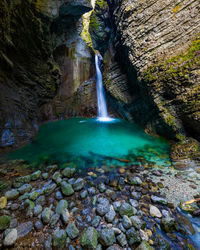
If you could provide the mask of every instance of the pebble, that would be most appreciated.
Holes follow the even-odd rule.
[[[12,246],[15,242],[17,239],[17,229],[10,229],[6,235],[3,241],[4,246]]]
[[[115,234],[113,229],[109,229],[105,228],[107,229],[102,229],[99,234],[99,242],[104,246],[108,247],[112,245],[113,245],[113,244],[115,240]]]
[[[150,207],[150,215],[153,217],[161,218],[162,216],[162,215],[159,209],[156,207],[152,205]]]
[[[96,249],[97,247],[98,238],[98,234],[95,228],[91,227],[87,228],[83,231],[81,238],[81,245],[83,248],[84,249]]]
[[[74,182],[73,187],[75,191],[80,191],[84,186],[84,180],[81,178],[79,178]]]
[[[116,213],[112,205],[109,207],[109,211],[105,214],[105,218],[107,222],[112,222],[114,219],[116,215]]]
[[[57,228],[54,233],[53,238],[53,246],[58,249],[63,249],[65,246],[67,235],[66,237],[66,232],[64,230]]]
[[[73,239],[72,240],[78,237],[79,233],[79,231],[76,226],[75,223],[72,223],[68,224],[68,225],[66,229],[67,235],[71,238],[69,239]]]

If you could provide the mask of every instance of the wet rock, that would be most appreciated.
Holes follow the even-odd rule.
[[[154,248],[150,246],[148,242],[146,241],[142,241],[142,243],[135,249],[138,250],[154,250]]]
[[[68,202],[65,200],[60,200],[57,205],[56,208],[56,213],[60,215],[61,214],[68,208]]]
[[[168,211],[163,209],[162,211],[162,215],[165,217],[170,217],[170,215]]]
[[[34,202],[28,199],[27,198],[24,202],[24,206],[27,207],[27,216],[32,216],[33,214],[34,209],[35,205]]]
[[[134,228],[132,227],[126,231],[126,235],[128,239],[129,245],[132,245],[136,243],[136,242],[140,242],[141,241],[139,236],[138,235],[138,234]]]
[[[118,212],[121,205],[121,202],[119,201],[117,201],[113,203],[113,206],[116,212]]]
[[[12,211],[18,210],[17,209],[21,206],[19,204],[15,203],[10,205],[12,206],[10,207]]]
[[[39,220],[37,221],[36,221],[34,226],[37,231],[39,231],[43,229],[43,223]]]
[[[105,218],[107,222],[112,222],[114,219],[116,215],[115,211],[112,205],[109,207],[109,211],[105,214]]]
[[[47,185],[43,188],[43,193],[47,195],[51,194],[56,188],[57,185],[55,183],[51,183]]]
[[[35,204],[37,205],[41,205],[41,206],[45,205],[46,201],[45,196],[41,195],[43,196],[40,196],[36,199]]]
[[[25,176],[19,177],[15,179],[15,182],[22,183],[29,183],[31,181],[31,177],[32,176],[29,175]]]
[[[64,181],[64,182],[61,183],[61,190],[63,194],[67,196],[71,196],[74,192],[74,191],[71,184],[69,184]]]
[[[49,223],[52,229],[55,225],[56,225],[59,220],[60,216],[59,214],[53,214],[50,219]]]
[[[129,229],[132,225],[132,223],[128,216],[124,215],[122,219],[122,224],[125,229]]]
[[[160,197],[152,195],[151,196],[151,200],[155,203],[159,203],[165,205],[167,205],[168,202],[167,201],[165,198]]]
[[[61,214],[61,218],[64,224],[67,224],[69,220],[70,215],[68,209],[64,209],[66,210],[63,210]]]
[[[177,218],[178,222],[181,226],[183,228],[187,231],[188,234],[193,235],[195,234],[195,231],[193,226],[190,220],[185,216],[181,214],[177,213]]]
[[[19,192],[15,189],[11,189],[13,190],[10,190],[5,193],[5,198],[6,196],[7,200],[14,200],[18,198],[19,196]]]
[[[99,192],[102,193],[106,191],[106,187],[104,183],[102,183],[98,185]]]
[[[44,180],[48,179],[49,175],[48,173],[42,173],[42,177]]]
[[[57,249],[63,249],[65,247],[66,237],[66,232],[64,230],[56,229],[53,236],[53,246]]]
[[[137,192],[135,192],[135,191],[131,193],[132,198],[136,199],[137,200],[141,198],[141,193]]]
[[[126,237],[124,233],[121,233],[121,234],[117,236],[117,240],[122,247],[124,247],[128,244],[127,243]]]
[[[56,182],[57,185],[61,183],[62,181],[61,175],[60,172],[55,172],[53,176],[52,175],[52,179]]]
[[[136,208],[137,208],[139,204],[137,200],[130,199],[129,201],[132,206]]]
[[[79,231],[76,226],[75,223],[72,223],[68,224],[68,225],[66,229],[67,235],[71,238],[69,239],[74,239],[78,237],[79,233]]]
[[[127,215],[129,217],[133,215],[138,211],[136,210],[135,212],[135,209],[128,203],[124,202],[124,204],[123,202],[119,209],[119,212],[122,217],[125,215]]]
[[[137,229],[139,230],[140,229],[144,229],[144,228],[146,224],[147,223],[143,221],[137,216],[131,216],[130,218],[133,226]]]
[[[97,246],[98,234],[95,228],[91,227],[90,227],[86,229],[85,229],[82,234],[81,239],[81,245],[83,248],[84,249],[89,249],[96,250]]]
[[[121,224],[120,222],[118,226],[121,231],[125,233],[126,231],[125,227],[124,229],[122,222]]]
[[[85,199],[88,195],[88,193],[86,189],[84,192],[83,190],[80,194],[80,198],[82,199]]]
[[[53,211],[49,208],[45,208],[42,213],[42,220],[44,224],[48,224],[49,223],[51,218],[53,214]]]
[[[54,165],[47,166],[46,170],[50,173],[54,173],[58,168],[58,166],[56,164]]]
[[[17,229],[18,235],[17,237],[18,239],[25,236],[29,233],[30,233],[33,228],[33,223],[30,221],[23,223],[18,226]]]
[[[40,193],[37,191],[32,191],[29,195],[29,199],[33,201],[34,201],[39,197]]]
[[[108,199],[104,198],[98,198],[97,202],[98,202],[96,210],[97,212],[100,216],[104,216],[105,214],[109,212],[110,206]]]
[[[129,184],[134,185],[141,185],[142,183],[142,181],[139,177],[135,176],[133,177],[131,176],[128,178]]]
[[[192,205],[183,203],[182,204],[181,202],[180,207],[183,211],[190,213],[192,213],[196,210],[195,209]]]
[[[108,246],[106,247],[113,245],[113,244],[115,240],[115,234],[113,229],[109,229],[105,228],[107,229],[102,229],[99,234],[99,242],[104,246]]]
[[[30,192],[32,190],[32,186],[29,184],[25,184],[23,185],[19,188],[18,189],[19,193],[22,194],[27,193],[25,192]]]
[[[88,189],[88,193],[92,195],[94,195],[96,193],[96,189],[93,187],[89,188]]]
[[[4,196],[0,198],[0,209],[2,209],[6,207],[7,203],[7,198]]]
[[[62,175],[65,177],[69,178],[73,177],[76,172],[76,169],[74,168],[67,168],[69,167],[65,168],[62,172]]]
[[[161,226],[162,230],[163,230],[168,233],[170,232],[174,232],[172,231],[177,230],[177,224],[174,218],[166,217],[168,218],[163,218],[161,221]]]
[[[171,250],[170,244],[160,235],[158,234],[156,234],[154,238],[154,246],[155,244],[158,248],[159,249],[167,250]]]
[[[55,197],[58,201],[59,200],[63,199],[62,193],[59,191],[57,191]]]
[[[40,175],[41,175],[41,171],[39,170],[31,174],[31,176],[30,176],[32,181],[34,181],[38,179],[39,179]]]
[[[95,216],[92,221],[92,226],[96,228],[97,228],[100,222],[101,218],[100,216]]]
[[[17,229],[10,229],[7,233],[3,241],[3,245],[6,246],[12,246],[15,242],[17,239]]]
[[[77,191],[81,190],[84,186],[84,180],[81,178],[79,178],[74,182],[73,187],[75,191]]]
[[[0,215],[0,230],[4,230],[8,228],[10,224],[11,221],[11,217],[6,215],[2,215],[1,217]]]
[[[25,200],[29,198],[29,193],[26,193],[22,195],[17,199],[20,201],[21,201]]]
[[[120,229],[118,228],[112,227],[114,228],[112,228],[116,236],[117,235],[118,235],[122,233]]]
[[[156,217],[161,218],[162,216],[161,212],[160,211],[157,207],[151,205],[150,208],[150,214],[152,217]]]

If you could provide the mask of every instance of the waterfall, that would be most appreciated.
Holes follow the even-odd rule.
[[[97,88],[97,93],[98,115],[98,119],[103,121],[104,120],[109,120],[105,95],[103,86],[102,75],[100,68],[100,62],[101,56],[100,54],[96,54],[95,57],[95,62],[96,70],[97,80],[96,84]]]

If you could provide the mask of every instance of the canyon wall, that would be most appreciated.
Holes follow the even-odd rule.
[[[82,28],[82,21],[81,16],[93,8],[88,0],[79,1],[79,0],[35,0],[26,1],[22,0],[14,1],[2,0],[0,4],[0,97],[0,149],[15,146],[19,146],[31,140],[38,130],[38,125],[45,121],[58,119],[76,115],[93,114],[96,110],[95,102],[96,98],[94,75],[93,55],[88,47],[80,36]]]
[[[127,119],[132,120],[142,125],[148,133],[162,135],[179,143],[173,145],[173,149],[176,153],[173,157],[180,157],[190,154],[188,151],[190,144],[192,149],[192,154],[199,156],[199,145],[197,141],[191,138],[200,139],[200,32],[200,16],[199,1],[188,1],[184,0],[180,1],[170,0],[166,1],[150,0],[128,1],[130,0],[110,0],[106,1],[98,0],[94,11],[96,25],[100,31],[98,34],[92,33],[94,44],[101,45],[101,41],[108,42],[104,47],[109,49],[105,50],[101,49],[104,54],[104,82],[109,99],[110,105],[123,117]],[[105,40],[106,34],[110,31],[109,39]],[[105,12],[108,3],[109,9],[105,15]],[[104,15],[104,18],[100,18],[101,11]],[[104,29],[104,37],[102,34],[102,29]],[[109,18],[110,24],[106,19]]]

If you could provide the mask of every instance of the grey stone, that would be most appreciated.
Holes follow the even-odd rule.
[[[113,245],[113,244],[115,240],[115,234],[113,229],[109,229],[105,228],[107,229],[102,229],[99,234],[99,241],[103,246],[107,246],[108,247],[112,245]]]
[[[3,245],[6,246],[12,246],[14,244],[17,239],[17,229],[10,229],[6,235],[3,241]]]
[[[33,224],[30,220],[29,222],[27,222],[20,224],[17,228],[18,236],[17,234],[17,239],[18,239],[27,235],[33,228]]]
[[[125,247],[127,244],[126,235],[123,233],[121,233],[121,234],[117,236],[117,240],[122,247]]]
[[[122,219],[122,223],[124,228],[127,229],[131,228],[132,224],[132,223],[128,216],[124,215]]]
[[[35,223],[35,225],[34,225],[37,231],[39,231],[43,229],[43,223],[39,220],[38,219]]]
[[[80,193],[80,197],[81,199],[85,199],[88,195],[88,194],[87,190],[85,190]]]
[[[66,229],[67,235],[71,238],[69,239],[74,239],[78,237],[79,233],[79,231],[76,226],[75,223],[72,223],[68,224],[68,225]]]
[[[35,204],[37,205],[41,205],[41,206],[45,205],[46,201],[45,196],[43,195],[41,196],[40,196],[36,199]]]
[[[114,219],[116,215],[115,211],[112,205],[109,207],[109,211],[105,214],[105,218],[107,222],[112,222]]]
[[[63,199],[62,193],[59,191],[57,191],[55,197],[58,201],[59,200]]]
[[[130,184],[133,185],[141,185],[142,183],[142,181],[139,177],[135,176],[134,177],[130,176],[128,179]]]
[[[37,191],[32,191],[29,195],[29,199],[35,201],[40,195],[41,194]]]
[[[95,216],[92,221],[92,226],[96,227],[94,228],[98,227],[99,223],[100,223],[101,217],[99,216]]]
[[[53,246],[58,249],[63,249],[65,247],[66,237],[66,232],[64,230],[56,229],[53,236]]]
[[[110,206],[108,199],[104,198],[98,198],[97,203],[98,201],[96,212],[97,210],[97,212],[100,216],[104,216],[105,214],[109,212]]]
[[[131,216],[130,218],[133,226],[137,229],[140,230],[138,229],[143,229],[145,227],[146,223],[147,222],[142,221],[138,216]]]
[[[47,195],[51,194],[56,188],[58,186],[54,183],[51,183],[47,185],[43,188],[43,193]]]
[[[47,250],[52,250],[52,237],[50,234],[44,244],[44,249]]]
[[[92,195],[94,195],[96,193],[96,189],[93,187],[89,188],[88,189],[88,193]]]
[[[41,171],[39,170],[31,174],[31,180],[34,181],[38,179],[39,179],[40,175],[41,175]]]
[[[130,204],[134,207],[137,208],[139,204],[137,200],[129,199]]]
[[[142,243],[135,249],[138,250],[154,250],[154,248],[150,246],[148,242],[146,241],[142,241]]]
[[[51,218],[53,214],[53,211],[49,208],[45,208],[42,213],[42,220],[44,224],[48,224],[49,223]]]
[[[62,193],[66,196],[71,196],[74,192],[74,191],[71,184],[66,183],[64,180],[61,184],[61,189]]]
[[[57,205],[56,208],[56,212],[57,214],[61,214],[65,211],[64,210],[68,208],[68,202],[65,200],[60,200]]]
[[[140,199],[141,195],[141,193],[137,192],[132,192],[131,194],[132,198],[136,199]]]
[[[69,220],[70,215],[68,209],[67,209],[63,210],[63,212],[61,214],[61,218],[64,224],[67,224]]]
[[[75,191],[77,191],[81,190],[84,186],[84,180],[81,178],[79,178],[74,182],[73,187]]]
[[[52,228],[56,225],[59,220],[60,216],[59,214],[53,214],[51,217],[49,222],[51,227]]]
[[[118,212],[121,205],[121,201],[115,201],[113,204],[113,206],[116,212]]]
[[[48,179],[49,175],[48,173],[42,173],[42,177],[44,180]]]
[[[100,193],[102,193],[106,191],[106,187],[104,183],[102,183],[98,185],[98,190],[99,188]]]
[[[34,208],[34,214],[35,216],[39,215],[42,211],[42,206],[40,205],[36,205]]]
[[[13,190],[10,190],[5,193],[5,198],[6,196],[7,200],[14,200],[18,198],[19,196],[19,192],[15,189],[11,189]]]
[[[159,203],[165,205],[168,203],[166,199],[161,197],[156,197],[158,196],[151,195],[151,200],[155,203]]]
[[[89,249],[96,250],[97,246],[98,236],[98,234],[95,228],[91,227],[87,228],[83,231],[81,238],[81,245],[83,248],[84,249]]]
[[[55,172],[53,176],[52,175],[52,179],[57,183],[55,184],[59,184],[63,181],[62,180],[60,172]]]
[[[31,177],[32,176],[29,175],[25,176],[19,177],[15,179],[15,182],[22,183],[29,183],[31,181]]]
[[[119,212],[122,217],[125,215],[129,216],[128,217],[132,216],[135,212],[134,210],[136,210],[128,203],[124,202],[124,204],[123,202],[119,209]]]
[[[74,168],[67,168],[69,167],[65,168],[62,172],[62,175],[65,177],[69,178],[73,177],[76,171],[76,169]]]
[[[19,193],[22,194],[27,193],[25,192],[30,192],[32,188],[33,187],[29,184],[25,184],[23,185],[19,188],[18,189]]]

